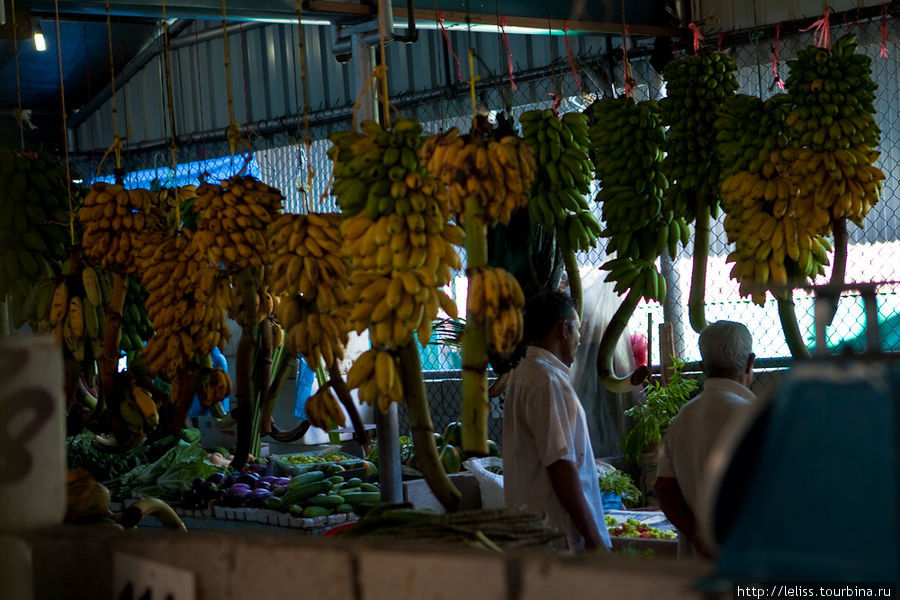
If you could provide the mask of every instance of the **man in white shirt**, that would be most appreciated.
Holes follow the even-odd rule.
[[[530,343],[523,361],[512,371],[505,396],[503,430],[504,488],[506,505],[544,513],[550,524],[567,535],[554,547],[572,551],[611,546],[604,518],[596,468],[584,411],[570,381],[569,370],[580,341],[580,320],[571,297],[559,292],[548,292],[531,299],[525,308],[525,334]]]
[[[706,381],[701,393],[683,406],[665,432],[654,491],[666,516],[679,530],[679,555],[695,553],[708,558],[714,558],[698,537],[696,511],[705,488],[705,469],[707,458],[725,425],[737,415],[747,409],[756,398],[749,388],[752,380],[752,368],[755,356],[752,352],[752,337],[748,329],[742,324],[730,321],[718,321],[707,326],[700,334],[699,345]]]

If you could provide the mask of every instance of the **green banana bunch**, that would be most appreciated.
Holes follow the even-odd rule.
[[[585,251],[595,246],[597,237],[601,235],[601,227],[592,213],[584,195],[589,194],[593,168],[589,155],[590,149],[589,125],[586,115],[576,112],[565,113],[560,119],[551,109],[526,111],[519,118],[522,128],[522,136],[534,151],[537,158],[537,171],[528,207],[531,220],[548,230],[556,229],[560,236],[564,236],[571,249]]]
[[[779,153],[774,151],[787,147],[788,143],[784,122],[790,109],[790,98],[784,94],[774,95],[764,102],[757,96],[737,94],[725,98],[717,108],[714,126],[716,134],[715,148],[721,168],[719,177],[723,180],[734,173],[745,171],[761,175],[766,179],[773,179],[780,172]]]
[[[617,282],[616,291],[622,293],[630,288],[635,289],[646,298],[661,301],[665,293],[665,285],[653,263],[664,251],[675,257],[679,243],[687,243],[689,230],[683,218],[675,218],[662,201],[669,184],[662,170],[664,134],[657,103],[652,101],[636,102],[628,97],[599,99],[591,105],[590,110],[594,121],[590,130],[596,173],[602,187],[595,199],[601,205],[605,228],[602,235],[608,238],[607,254],[616,253],[617,257],[600,268],[609,271],[606,280]]]
[[[127,285],[124,308],[122,312],[122,324],[120,332],[120,347],[129,357],[143,350],[144,342],[152,337],[155,331],[147,311],[146,304],[149,294],[137,277],[129,275],[127,279]]]
[[[334,164],[334,178],[333,191],[343,215],[351,216],[365,209],[368,219],[376,219],[380,216],[397,213],[405,216],[413,210],[407,191],[411,184],[420,180],[419,160],[417,154],[421,141],[422,125],[410,119],[400,119],[395,122],[391,130],[387,131],[376,121],[363,121],[360,126],[363,132],[343,131],[332,133],[329,137],[333,144],[326,153]],[[417,205],[414,210],[422,210]]]
[[[785,84],[794,109],[785,120],[792,144],[786,151],[786,158],[792,163],[790,173],[799,186],[800,196],[798,200],[801,214],[811,217],[803,223],[821,235],[829,234],[834,221],[846,218],[860,226],[869,210],[880,198],[884,173],[873,165],[879,156],[880,130],[874,119],[874,91],[877,87],[871,77],[871,59],[857,52],[855,36],[849,35],[838,39],[831,50],[809,46],[788,63],[792,72]],[[830,219],[824,219],[821,212],[830,212]]]
[[[669,63],[664,70],[668,96],[660,101],[663,123],[669,127],[666,149],[667,154],[663,166],[671,185],[667,191],[667,199],[678,215],[691,220],[695,217],[695,203],[691,200],[696,194],[709,203],[713,216],[718,212],[718,187],[720,164],[715,154],[716,130],[712,126],[717,118],[717,107],[727,97],[733,94],[739,87],[735,76],[736,60],[730,55],[718,52],[703,51],[696,55],[683,57]]]
[[[37,322],[26,317],[34,307],[25,301],[40,280],[57,276],[60,272],[60,263],[66,258],[69,241],[68,191],[64,169],[53,156],[32,152],[17,153],[0,148],[0,263],[0,298],[10,297],[15,326],[19,327],[30,321],[34,326]]]

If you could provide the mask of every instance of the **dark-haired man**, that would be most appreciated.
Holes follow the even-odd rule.
[[[580,341],[580,320],[570,295],[549,291],[530,300],[525,307],[525,334],[529,345],[524,359],[511,373],[504,404],[503,438],[504,484],[506,505],[544,513],[551,524],[566,535],[554,545],[560,549],[575,551],[611,546],[605,522],[594,457],[583,409],[570,381],[569,370]]]

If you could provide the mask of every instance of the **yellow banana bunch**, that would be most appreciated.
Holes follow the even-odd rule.
[[[385,414],[392,402],[400,403],[403,399],[403,390],[401,378],[401,372],[398,358],[390,351],[371,348],[358,357],[348,372],[347,384],[350,389],[359,387],[359,399],[376,407]]]
[[[444,133],[430,137],[422,145],[419,151],[420,162],[447,187],[451,210],[460,223],[464,223],[465,199],[471,196],[477,197],[483,219],[489,224],[507,224],[513,212],[526,206],[536,174],[536,159],[533,149],[522,138],[496,130],[485,120],[477,119],[469,135],[462,135],[455,127]]]
[[[144,435],[157,427],[160,419],[158,412],[158,406],[149,391],[137,385],[132,385],[128,391],[121,398],[118,405],[119,416],[127,428],[133,433],[140,435]]]
[[[265,234],[268,224],[281,213],[283,196],[280,191],[250,177],[236,176],[225,180],[219,185],[204,183],[197,188],[194,203],[194,211],[198,214],[197,231],[194,237],[194,246],[213,264],[234,267],[262,266],[265,261],[267,246]]]
[[[308,302],[315,303],[317,311],[324,314],[338,309],[344,303],[344,290],[347,278],[347,266],[341,255],[340,213],[311,213],[307,214],[284,214],[271,223],[267,231],[268,245],[268,263],[271,267],[270,276],[272,293],[276,295],[299,294]]]
[[[77,216],[84,229],[81,243],[85,256],[94,262],[124,273],[134,273],[136,268],[133,256],[143,248],[143,233],[154,226],[161,214],[153,209],[153,195],[149,190],[140,188],[126,189],[122,186],[98,182],[92,185]]]
[[[83,277],[78,273],[70,273],[59,280],[48,279],[39,283],[33,296],[34,312],[30,318],[37,320],[37,331],[51,331],[58,343],[64,346],[78,362],[93,361],[101,356],[102,350],[102,325],[104,320],[103,297],[99,289],[92,289],[90,293],[86,293],[88,286],[82,284]],[[95,293],[99,295],[99,304],[95,304],[91,298]],[[94,281],[88,276],[88,282]]]
[[[217,368],[211,368],[201,375],[201,383],[197,390],[197,394],[200,405],[205,408],[208,408],[230,396],[232,389],[232,382],[230,376],[224,370]]]
[[[497,267],[485,266],[472,270],[469,274],[469,283],[466,308],[468,321],[477,324],[484,324],[488,331],[488,340],[492,351],[504,358],[509,357],[524,334],[523,323],[524,294],[516,278],[506,270]]]
[[[149,294],[145,305],[156,332],[147,342],[143,352],[152,373],[172,377],[196,356],[206,356],[218,345],[231,337],[225,316],[230,302],[229,284],[224,272],[210,266],[204,254],[198,251],[193,242],[195,235],[187,228],[171,236],[156,235],[150,239],[138,258],[140,279]]]
[[[283,297],[275,311],[278,321],[286,332],[284,341],[290,354],[301,354],[313,370],[317,369],[322,360],[327,367],[343,358],[348,338],[345,319],[335,310],[319,314],[314,304],[297,295]]]
[[[329,387],[323,387],[306,400],[305,409],[306,417],[312,425],[327,431],[332,428],[332,423],[342,427],[346,425],[346,421],[344,413],[336,398],[334,396]]]

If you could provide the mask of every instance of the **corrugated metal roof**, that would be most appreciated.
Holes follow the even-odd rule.
[[[229,34],[234,119],[243,124],[286,119],[296,116],[302,107],[297,26],[283,24],[254,25]],[[190,44],[191,37],[200,37],[205,30],[221,27],[213,21],[198,21],[176,39],[186,45],[170,51],[176,130],[179,136],[224,130],[228,125],[223,41],[221,37]],[[442,88],[458,81],[456,66],[440,30],[420,30],[416,44],[391,43],[386,48],[390,97]],[[118,91],[120,135],[127,135],[127,145],[154,143],[169,137],[165,93],[165,70],[162,55],[156,56]],[[321,26],[303,26],[309,94],[308,104],[312,111],[352,106],[357,93],[352,62],[340,64],[332,54],[331,28]],[[477,56],[476,73],[482,77],[508,72],[508,57],[500,34],[455,30],[447,33],[451,46],[460,60],[462,78],[468,78],[468,48],[473,47]],[[566,39],[562,36],[510,34],[508,40],[516,72],[546,66],[566,55]],[[76,152],[108,147],[113,139],[110,98],[76,129],[74,137]],[[605,36],[568,36],[572,52],[581,57],[597,56],[606,50]]]

